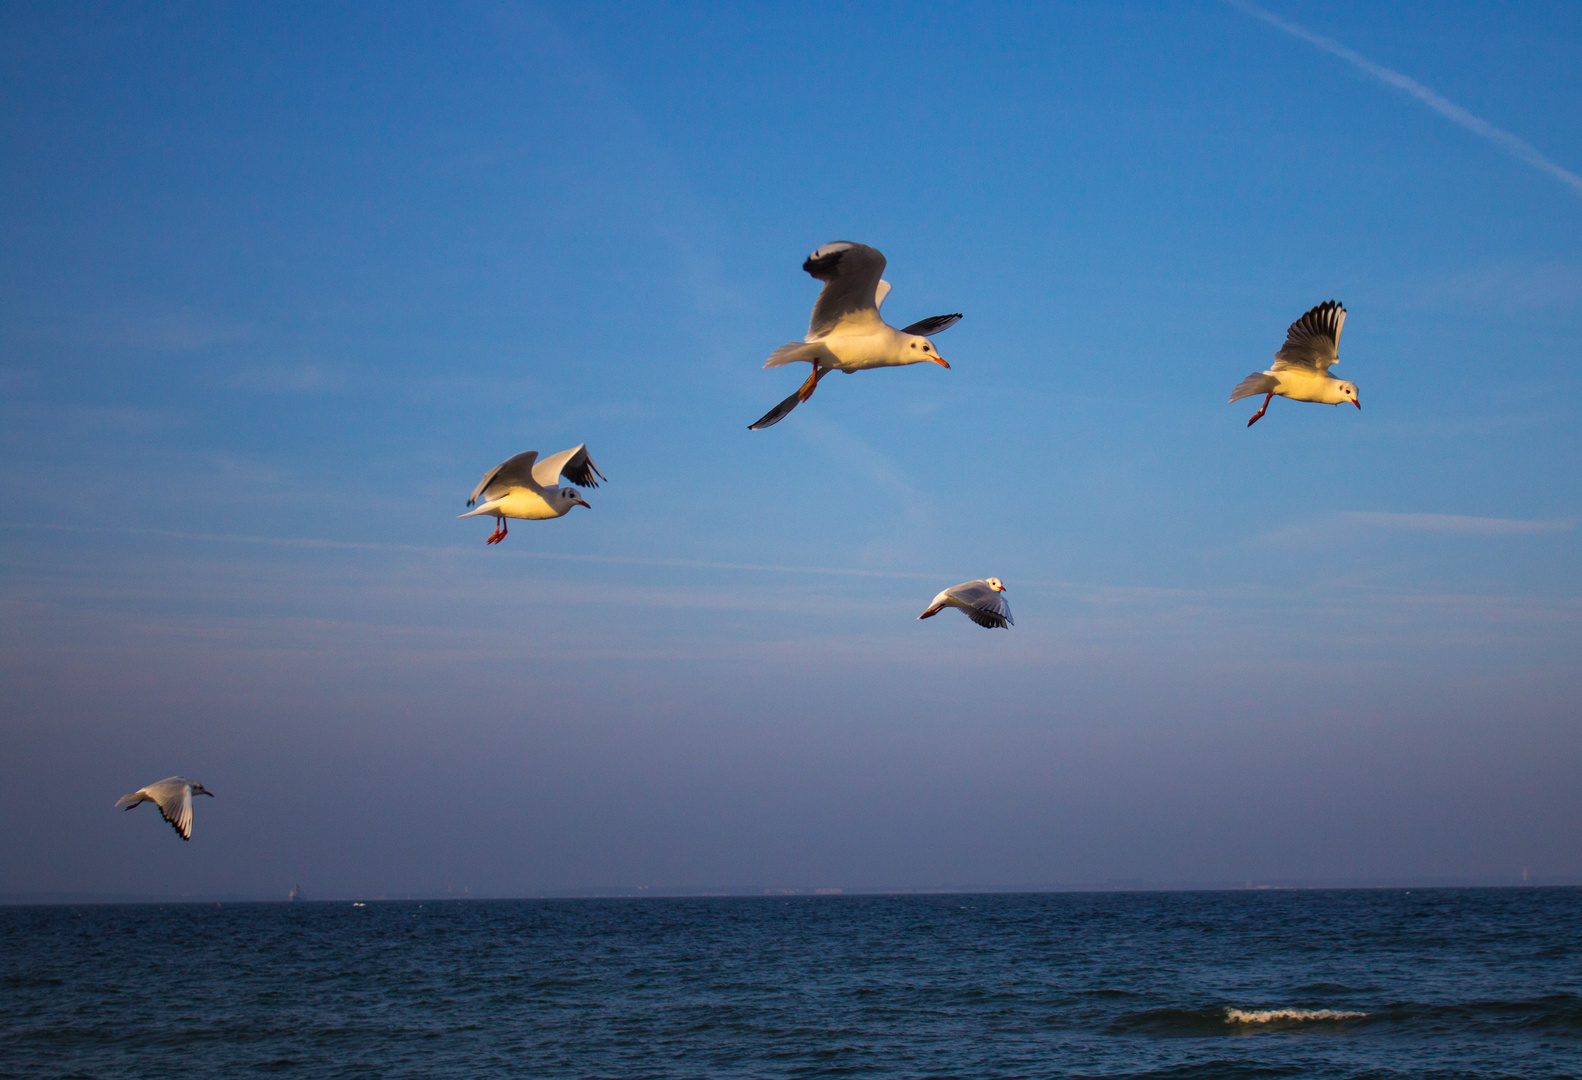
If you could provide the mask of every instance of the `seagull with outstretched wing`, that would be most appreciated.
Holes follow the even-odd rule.
[[[1297,401],[1336,404],[1349,401],[1361,409],[1356,384],[1328,375],[1329,368],[1338,361],[1338,341],[1347,312],[1339,302],[1331,300],[1312,308],[1289,327],[1286,342],[1276,354],[1270,370],[1250,374],[1235,387],[1230,402],[1262,393],[1266,395],[1263,405],[1246,423],[1249,427],[1263,417],[1273,396],[1281,396]]]
[[[887,260],[875,247],[840,240],[819,247],[803,264],[804,271],[825,283],[814,305],[807,336],[800,342],[791,342],[777,349],[764,364],[765,369],[802,361],[811,362],[813,372],[798,390],[749,427],[752,431],[772,426],[812,395],[822,376],[835,369],[848,373],[871,368],[908,365],[928,361],[949,369],[950,365],[935,350],[930,338],[963,318],[959,313],[930,317],[898,330],[883,321],[879,311],[892,286],[882,278]]]
[[[473,506],[481,498],[485,500],[460,518],[490,514],[498,519],[496,527],[486,544],[497,544],[507,536],[506,518],[541,520],[563,517],[574,505],[588,507],[577,488],[596,488],[604,477],[589,456],[585,445],[580,445],[537,461],[537,450],[517,454],[486,473],[469,498],[468,505]],[[576,486],[562,486],[557,482],[563,477]]]
[[[202,786],[180,777],[169,777],[121,797],[115,805],[130,810],[144,802],[153,802],[159,809],[163,817],[184,840],[190,840],[192,825],[192,800],[194,795],[214,795]]]
[[[1015,624],[1004,595],[1005,587],[1000,579],[992,577],[965,582],[940,592],[918,619],[928,619],[948,607],[958,608],[977,624],[987,628],[1005,628]]]

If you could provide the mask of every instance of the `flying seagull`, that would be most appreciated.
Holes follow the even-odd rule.
[[[900,366],[927,361],[951,367],[935,350],[929,338],[960,321],[961,313],[930,317],[898,330],[885,323],[878,312],[892,286],[881,278],[887,261],[881,252],[866,245],[844,241],[826,243],[811,254],[802,269],[825,283],[814,305],[807,336],[802,342],[791,342],[777,349],[763,365],[768,369],[800,361],[811,362],[814,371],[802,386],[749,428],[753,431],[771,426],[812,395],[820,379],[832,369],[849,373],[870,368]]]
[[[988,628],[1004,628],[1015,624],[1004,596],[1005,587],[998,578],[991,577],[962,583],[940,592],[918,619],[928,619],[948,607],[959,608],[978,625]]]
[[[1338,359],[1338,341],[1346,316],[1344,306],[1332,299],[1314,307],[1290,326],[1285,344],[1275,355],[1275,361],[1271,369],[1249,375],[1235,387],[1230,402],[1262,393],[1266,395],[1263,405],[1248,421],[1249,427],[1263,416],[1272,397],[1277,395],[1298,401],[1334,404],[1350,401],[1361,410],[1356,384],[1330,376],[1327,371]]]
[[[125,806],[128,811],[143,802],[152,802],[156,804],[165,820],[170,823],[183,840],[190,840],[192,823],[192,799],[194,795],[214,795],[202,786],[180,777],[170,777],[144,787],[119,799],[115,806]]]
[[[606,479],[589,457],[585,445],[579,444],[535,463],[538,451],[523,452],[498,465],[484,476],[468,499],[468,505],[473,506],[481,496],[485,501],[459,518],[491,514],[497,518],[496,530],[486,540],[487,545],[498,543],[507,536],[506,518],[542,520],[563,516],[575,505],[587,506],[576,487],[597,488],[599,480]],[[563,476],[577,486],[558,486],[557,481]]]

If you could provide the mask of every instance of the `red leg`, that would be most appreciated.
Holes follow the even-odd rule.
[[[1249,427],[1263,417],[1270,401],[1275,394],[1271,391],[1266,397],[1264,402],[1258,411],[1248,421],[1247,426]]]

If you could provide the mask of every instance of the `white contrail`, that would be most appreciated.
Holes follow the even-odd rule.
[[[150,536],[193,541],[263,545],[292,548],[432,554],[480,554],[469,547],[338,541],[326,539],[184,532],[172,530],[116,526],[86,526],[23,522],[0,522],[0,529],[37,530]],[[513,557],[540,560],[672,568],[882,578],[936,580],[942,572],[885,571],[868,569],[660,559],[626,556],[561,553],[523,550],[488,552],[488,557],[496,559]]]
[[[1284,32],[1305,41],[1322,50],[1347,61],[1383,82],[1406,92],[1451,121],[1500,147],[1519,159],[1561,181],[1582,195],[1582,178],[1554,162],[1526,141],[1481,119],[1408,76],[1376,63],[1334,40],[1287,21],[1245,0],[1224,0],[1227,4]]]
[[[1577,525],[1574,520],[1530,520],[1424,513],[1366,512],[1343,511],[1336,515],[1341,521],[1383,528],[1479,535],[1526,535],[1570,531]]]

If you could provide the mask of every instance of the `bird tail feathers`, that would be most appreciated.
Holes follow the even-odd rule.
[[[1278,378],[1265,372],[1254,372],[1242,380],[1235,388],[1230,399],[1232,403],[1243,398],[1269,393],[1274,391],[1278,385]]]
[[[930,606],[930,607],[917,617],[920,620],[930,618],[937,614],[944,609],[945,605],[941,602]]]
[[[464,514],[458,515],[458,519],[476,516],[493,514],[498,501],[491,501],[480,505]]]
[[[128,809],[145,801],[146,797],[140,791],[122,796],[115,805],[116,807],[127,806]]]
[[[834,357],[822,343],[817,341],[810,342],[803,341],[787,343],[774,351],[764,364],[764,368],[773,368],[797,362],[810,362],[816,367],[821,363],[833,361]]]

